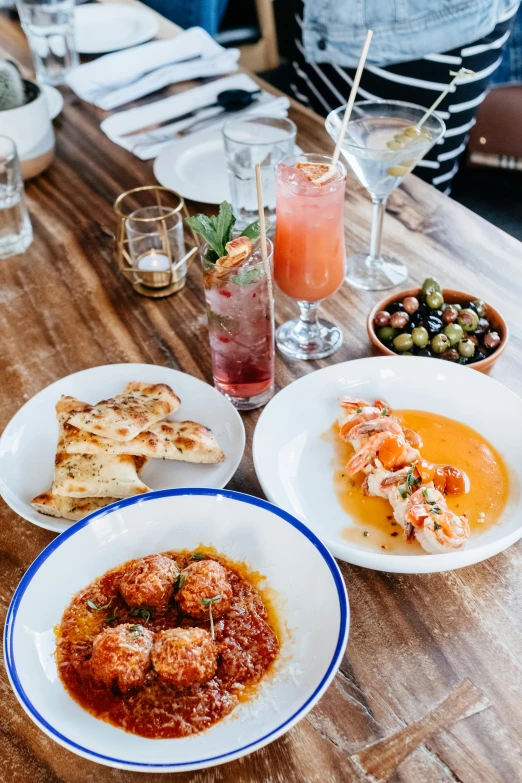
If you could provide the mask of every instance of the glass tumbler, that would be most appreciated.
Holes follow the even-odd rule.
[[[290,119],[256,116],[253,117],[231,120],[222,128],[232,204],[237,228],[242,229],[258,218],[258,212],[255,169],[256,164],[260,163],[265,214],[268,221],[273,225],[275,221],[275,179],[274,170],[277,163],[294,152],[296,132],[296,126]]]
[[[16,147],[13,141],[9,137],[0,136],[0,258],[6,258],[24,252],[30,245],[33,237],[32,228],[26,205],[23,182]]]
[[[267,240],[268,257],[266,261],[262,260],[259,243],[254,244],[252,253],[241,266],[221,268],[208,261],[205,256],[208,246],[202,248],[202,261],[214,384],[239,410],[251,410],[267,403],[274,394],[274,308],[271,267],[273,250],[271,242]]]
[[[37,81],[53,85],[65,84],[68,71],[79,64],[78,55],[75,48],[74,29],[75,0],[17,0],[17,6],[22,26],[28,39],[32,54]]]
[[[158,205],[139,208],[130,214],[125,222],[130,258],[137,271],[135,278],[144,285],[151,288],[162,288],[184,280],[186,273],[186,264],[177,264],[185,255],[185,247],[182,216],[170,207]]]

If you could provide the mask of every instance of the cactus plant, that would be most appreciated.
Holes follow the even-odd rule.
[[[24,86],[21,74],[17,66],[11,60],[4,60],[0,62],[0,111],[13,109],[22,106],[26,101]]]

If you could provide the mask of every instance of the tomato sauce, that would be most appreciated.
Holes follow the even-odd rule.
[[[95,716],[129,732],[149,738],[175,738],[188,736],[205,730],[230,713],[239,702],[247,700],[253,696],[260,681],[269,671],[280,649],[274,610],[256,586],[261,576],[248,571],[244,564],[233,563],[220,556],[212,554],[211,558],[220,562],[227,571],[227,578],[233,590],[232,604],[225,616],[214,620],[215,639],[219,652],[217,673],[209,682],[184,688],[176,688],[161,680],[153,668],[149,669],[142,686],[122,694],[116,686],[108,687],[97,682],[91,674],[89,663],[94,637],[107,627],[114,627],[123,623],[138,623],[152,632],[180,626],[210,628],[210,622],[182,616],[174,599],[164,608],[141,611],[133,610],[126,605],[119,592],[119,583],[129,562],[107,572],[76,595],[64,613],[60,626],[56,629],[57,643],[56,658],[60,679],[71,696],[85,709]],[[162,554],[175,560],[180,570],[190,562],[190,552],[168,552]],[[98,607],[110,606],[100,609],[91,609],[88,600]]]

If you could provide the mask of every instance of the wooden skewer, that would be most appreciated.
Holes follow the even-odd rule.
[[[368,30],[366,38],[361,55],[353,83],[347,103],[340,131],[332,159],[332,165],[336,166],[340,155],[342,143],[345,135],[347,126],[353,107],[370,45],[373,34],[373,30]]]
[[[262,258],[265,263],[268,255],[267,251],[266,228],[262,190],[261,171],[259,162],[255,166],[258,209],[260,228],[260,238]]]

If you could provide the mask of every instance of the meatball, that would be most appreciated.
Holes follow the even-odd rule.
[[[179,570],[175,561],[165,556],[157,554],[147,556],[136,561],[127,568],[120,583],[120,592],[128,605],[133,607],[146,606],[159,608],[167,605],[172,594],[173,584],[179,574]]]
[[[162,631],[156,635],[152,653],[152,664],[160,677],[176,687],[185,687],[206,682],[213,677],[217,669],[217,650],[208,631],[200,628],[175,628]]]
[[[92,673],[95,679],[109,686],[116,682],[122,692],[141,685],[150,666],[153,637],[152,633],[140,625],[128,624],[123,624],[112,628],[107,628],[95,637],[90,661]]]
[[[214,601],[212,605],[212,614],[214,618],[220,617],[229,610],[233,594],[232,589],[227,579],[225,569],[216,561],[210,559],[193,562],[182,571],[182,587],[177,593],[176,597],[183,612],[193,617],[204,619],[209,617],[209,604],[202,604],[203,599],[208,599],[221,596],[220,600]]]

